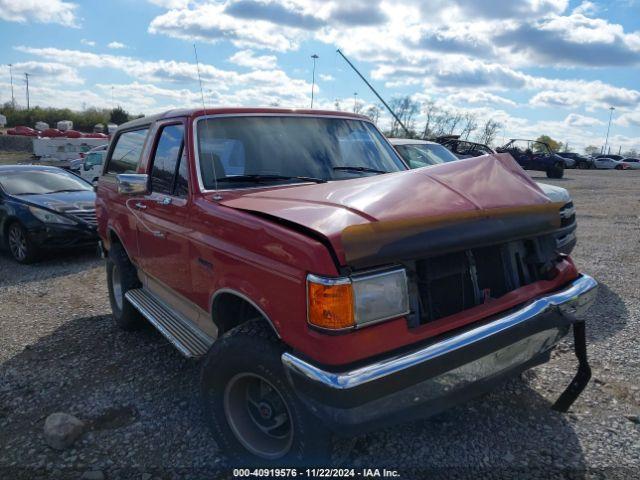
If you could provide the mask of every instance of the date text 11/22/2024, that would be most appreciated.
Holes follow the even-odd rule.
[[[304,469],[288,468],[264,468],[244,469],[241,468],[233,470],[233,478],[239,478],[262,477],[266,478],[279,477],[325,478],[400,478],[401,476],[397,470],[382,468],[364,468],[360,469],[346,468],[308,468]]]

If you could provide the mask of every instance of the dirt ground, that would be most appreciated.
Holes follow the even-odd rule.
[[[32,160],[32,155],[28,152],[14,152],[0,151],[0,165],[6,165],[17,164],[28,163]]]
[[[197,397],[198,363],[186,360],[151,327],[131,334],[117,330],[111,321],[103,265],[91,250],[55,256],[33,266],[19,266],[0,252],[0,478],[79,478],[84,474],[101,478],[218,478],[229,475],[230,469],[204,424]],[[569,414],[560,414],[548,408],[571,380],[577,366],[569,339],[555,350],[552,361],[504,384],[494,392],[427,420],[358,437],[346,464],[358,467],[394,467],[406,473],[401,478],[493,477],[498,478],[637,478],[640,473],[640,264],[640,172],[570,170],[562,180],[535,179],[568,188],[578,211],[578,244],[573,256],[579,268],[601,282],[597,303],[588,316],[589,355],[594,377]],[[50,449],[43,440],[43,419],[57,411],[72,413],[87,423],[88,429],[73,447],[61,452]]]

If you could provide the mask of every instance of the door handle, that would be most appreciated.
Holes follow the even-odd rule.
[[[169,197],[164,197],[162,198],[157,200],[157,203],[161,205],[169,205],[172,203],[172,199]]]
[[[147,206],[140,202],[137,202],[135,205],[136,208],[140,210],[148,209],[147,208]]]

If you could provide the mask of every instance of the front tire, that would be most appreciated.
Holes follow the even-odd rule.
[[[36,247],[31,240],[25,228],[17,221],[10,225],[7,234],[7,242],[11,255],[18,263],[25,264],[29,264],[34,262],[38,259],[39,253]]]
[[[253,320],[235,328],[216,341],[204,361],[201,372],[202,403],[205,419],[212,431],[217,443],[234,465],[283,466],[322,465],[331,460],[331,434],[308,412],[287,380],[280,356],[286,350],[263,320]]]
[[[140,284],[135,267],[131,263],[123,247],[119,244],[113,244],[109,252],[106,261],[107,280],[108,286],[109,298],[115,323],[121,329],[127,331],[137,330],[145,323],[141,315],[128,301],[124,296],[128,290],[139,288]]]

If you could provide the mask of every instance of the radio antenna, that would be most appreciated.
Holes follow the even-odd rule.
[[[205,124],[205,129],[208,137],[210,132],[209,127],[209,119],[206,114],[206,110],[204,93],[200,71],[197,50],[195,42],[193,45],[195,57],[201,97],[203,112],[205,116],[204,120]],[[216,163],[214,160],[214,153],[212,149],[211,154],[211,163],[213,172],[214,182],[214,189],[215,193],[213,199],[217,201],[222,200],[222,196],[218,192],[218,179],[216,169]],[[200,143],[201,139],[198,139],[198,143]],[[195,147],[200,148],[200,144]]]
[[[354,65],[343,53],[339,48],[336,51],[356,73],[383,104],[395,120],[405,131],[408,136],[411,137],[411,133],[402,121],[393,110],[369,82],[360,72]],[[355,112],[355,106],[354,109]]]

